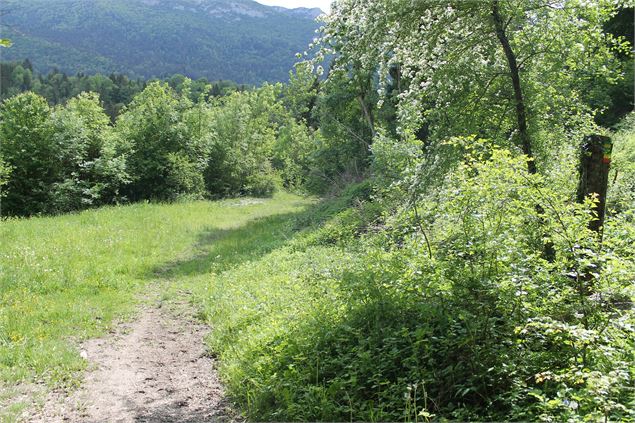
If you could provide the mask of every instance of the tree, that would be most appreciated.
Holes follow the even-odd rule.
[[[0,107],[0,152],[6,164],[12,168],[12,176],[6,185],[6,197],[3,203],[4,212],[13,215],[31,215],[47,211],[50,202],[53,183],[57,180],[61,168],[59,145],[53,140],[49,106],[45,99],[33,93],[23,93],[5,101]]]
[[[66,105],[55,110],[52,117],[53,137],[59,148],[62,165],[60,180],[54,184],[51,207],[58,211],[78,210],[108,203],[117,200],[121,188],[128,180],[126,169],[126,159],[121,141],[113,134],[109,119],[101,106],[98,94],[92,93],[82,93],[69,101]]]
[[[153,82],[142,92],[135,97],[130,105],[119,118],[116,125],[116,133],[128,143],[129,152],[128,161],[128,167],[131,179],[131,183],[126,187],[126,192],[130,199],[134,201],[145,199],[168,199],[173,196],[168,187],[169,172],[173,167],[174,163],[169,158],[170,153],[177,153],[183,150],[186,144],[185,129],[181,119],[183,110],[188,107],[190,103],[183,103],[172,89],[166,84],[159,82]]]
[[[531,159],[527,164],[530,171],[549,168],[551,162],[545,159],[556,152],[572,154],[584,134],[594,128],[593,116],[600,112],[600,104],[593,108],[585,103],[580,79],[608,80],[619,77],[619,69],[614,62],[615,52],[629,48],[625,42],[609,36],[603,31],[603,24],[620,10],[614,2],[553,1],[541,0],[471,2],[457,1],[442,2],[428,1],[343,0],[337,3],[327,19],[321,43],[324,52],[335,52],[334,70],[348,72],[354,67],[376,71],[384,94],[391,81],[390,69],[398,66],[406,89],[399,95],[398,112],[399,120],[398,133],[405,138],[426,124],[432,148],[451,136],[479,135],[506,146],[511,142]],[[562,139],[568,139],[567,146],[562,145]]]
[[[623,77],[619,79],[604,81],[588,81],[585,93],[587,93],[586,100],[589,104],[604,106],[602,113],[596,116],[596,120],[600,125],[608,127],[614,126],[625,116],[634,109],[635,97],[635,55],[633,49],[622,49],[616,52],[616,58],[619,64]],[[609,20],[604,25],[605,32],[610,36],[618,40],[623,40],[633,42],[635,38],[634,30],[635,24],[635,7],[623,7]]]
[[[280,126],[272,151],[272,166],[281,174],[283,185],[289,189],[298,189],[307,188],[307,180],[313,168],[312,157],[316,150],[317,145],[316,140],[317,136],[316,132],[306,126],[304,120],[299,122],[292,118],[290,118]]]
[[[237,92],[225,98],[214,106],[212,110],[210,155],[205,175],[207,190],[211,195],[233,195],[237,194],[268,195],[275,191],[276,183],[272,170],[271,158],[278,128],[287,118],[282,105],[277,101],[281,87],[265,84],[261,89],[249,92]]]
[[[312,113],[315,106],[318,93],[318,89],[320,84],[318,76],[313,73],[313,67],[311,62],[305,61],[295,64],[295,72],[290,72],[289,77],[289,82],[284,86],[283,93],[283,103],[288,111],[293,115],[296,120],[303,120],[308,124],[313,127],[317,124],[313,118]]]
[[[520,76],[520,71],[516,56],[510,44],[506,31],[506,24],[501,16],[499,0],[493,0],[491,3],[492,17],[497,37],[505,54],[508,65],[513,88],[518,132],[523,152],[529,159],[527,163],[530,174],[536,174],[536,167],[532,150],[532,142],[528,130],[525,101],[524,99]]]

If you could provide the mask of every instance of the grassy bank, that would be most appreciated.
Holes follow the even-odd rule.
[[[519,171],[525,163],[504,152],[496,152],[491,160],[456,170],[436,195],[420,200],[427,217],[425,235],[416,215],[407,209],[396,212],[369,201],[363,184],[294,218],[299,231],[289,233],[291,239],[272,251],[216,274],[194,276],[206,319],[214,329],[207,343],[219,358],[221,374],[230,394],[252,420],[259,421],[497,421],[633,421],[634,348],[632,298],[633,293],[635,229],[632,211],[608,216],[601,250],[588,231],[589,212],[573,204],[568,210],[553,187],[543,187],[538,194]],[[584,267],[584,261],[571,259],[567,249],[570,242],[594,253],[605,266],[595,282],[595,296],[582,295],[570,277],[572,266]],[[567,232],[558,232],[559,221],[554,217],[550,228],[558,259],[551,263],[540,256],[542,246],[534,198],[547,192],[559,209],[547,211],[566,221]],[[633,179],[621,175],[623,186]],[[606,299],[601,307],[596,302],[597,296]]]

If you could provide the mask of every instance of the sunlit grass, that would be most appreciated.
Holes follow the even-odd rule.
[[[218,202],[194,202],[165,205],[145,204],[106,208],[69,215],[0,222],[0,383],[5,386],[21,382],[42,381],[54,386],[72,385],[76,383],[76,374],[85,367],[77,346],[79,340],[103,334],[115,320],[131,315],[148,284],[168,278],[174,289],[187,283],[188,276],[226,269],[241,261],[248,260],[285,240],[276,230],[288,220],[289,214],[300,210],[310,202],[289,194],[279,194],[270,200],[229,200]],[[271,219],[271,225],[259,223],[258,219],[277,214],[288,216]],[[240,231],[241,226],[251,229]]]

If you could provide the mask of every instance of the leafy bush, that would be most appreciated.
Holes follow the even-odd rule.
[[[155,82],[148,85],[146,89],[135,97],[130,105],[117,121],[116,129],[119,136],[129,144],[128,166],[132,182],[126,187],[126,192],[130,199],[134,201],[145,199],[170,199],[175,193],[171,192],[167,182],[170,163],[168,157],[170,153],[176,153],[183,149],[185,143],[184,134],[184,128],[181,122],[182,107],[175,92],[164,83]]]
[[[311,131],[303,122],[299,123],[292,119],[288,119],[283,126],[280,127],[276,141],[273,147],[272,156],[272,163],[275,169],[279,171],[281,175],[283,186],[289,189],[300,189],[304,188],[311,169],[311,154],[315,151],[317,133]]]
[[[180,198],[184,198],[199,199],[203,197],[205,190],[205,185],[203,176],[198,167],[188,157],[181,153],[170,153],[166,156],[168,164],[166,187],[173,199]]]
[[[270,170],[259,174],[248,176],[243,187],[243,192],[248,195],[259,197],[271,197],[276,191],[281,184],[279,177]]]
[[[217,196],[241,194],[268,195],[274,191],[275,184],[271,169],[271,152],[276,139],[277,117],[284,113],[276,99],[278,88],[267,84],[257,91],[244,93],[234,93],[212,108],[212,116],[210,124],[211,142],[211,150],[205,174],[206,185],[209,193]]]
[[[11,215],[22,214],[35,214],[47,211],[51,200],[52,186],[59,176],[61,164],[59,158],[59,146],[52,137],[52,129],[49,106],[43,98],[35,94],[28,92],[16,96],[3,102],[0,108],[0,142],[1,154],[6,164],[12,168],[12,176],[6,185],[3,203],[3,212]]]
[[[126,169],[126,161],[120,141],[112,132],[109,119],[100,104],[98,95],[91,93],[83,93],[69,101],[66,105],[55,110],[52,117],[53,137],[59,147],[62,164],[60,180],[53,185],[51,209],[60,212],[78,210],[110,203],[118,199],[120,188],[128,182],[128,175]]]
[[[9,165],[5,163],[1,156],[0,157],[0,200],[4,195],[3,189],[6,184],[7,184],[11,174],[12,169]],[[1,215],[1,209],[0,211],[0,217]]]
[[[206,101],[205,88],[195,87],[199,95],[197,103],[191,100],[193,83],[183,76],[170,81],[178,86],[179,93],[165,83],[153,82],[137,95],[120,116],[113,128],[101,105],[99,95],[92,93],[82,93],[51,111],[43,98],[31,93],[19,95],[6,101],[2,110],[2,132],[7,141],[3,146],[2,153],[7,166],[3,168],[5,211],[13,215],[64,212],[121,201],[158,200],[244,195],[271,196],[276,189],[284,184],[287,188],[302,189],[310,171],[310,158],[314,144],[314,134],[304,123],[295,121],[283,107],[279,98],[281,86],[266,85],[252,92],[237,92],[223,99]],[[5,169],[18,168],[9,181]]]
[[[244,267],[225,273],[213,284],[207,314],[216,331],[210,342],[221,359],[222,371],[231,393],[245,408],[251,418],[269,420],[385,420],[445,418],[453,420],[524,420],[567,421],[632,419],[633,362],[635,349],[632,339],[633,310],[622,306],[633,298],[632,281],[635,276],[635,228],[622,219],[608,221],[602,249],[595,234],[588,229],[592,203],[573,205],[539,176],[528,174],[524,157],[513,157],[508,151],[494,150],[470,157],[447,177],[444,185],[417,198],[417,212],[406,202],[385,221],[380,231],[360,231],[367,205],[342,210],[342,200],[309,211],[303,223],[327,221],[308,230],[289,246]],[[543,258],[544,234],[548,234],[557,254],[554,262]]]

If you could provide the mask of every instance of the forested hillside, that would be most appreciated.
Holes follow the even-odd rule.
[[[142,296],[142,318],[156,298],[178,298],[170,306],[188,305],[212,329],[204,339],[230,403],[248,421],[635,421],[635,151],[633,1],[462,0],[337,0],[304,61],[297,63],[287,82],[211,95],[212,88],[187,79],[149,82],[110,120],[97,93],[83,92],[58,105],[29,90],[5,99],[0,107],[0,189],[4,251],[0,258],[0,327],[0,380],[14,388],[42,380],[73,398],[84,367],[74,329],[85,339],[108,329],[134,305],[133,294]],[[76,298],[79,318],[55,318],[65,298]],[[129,399],[112,396],[131,417],[136,411],[124,405],[146,398],[133,395]],[[175,408],[157,405],[158,416],[187,406],[165,393]],[[207,421],[178,411],[181,420]],[[44,217],[99,207],[76,214]],[[14,409],[29,407],[5,400]],[[184,322],[180,332],[192,336]]]
[[[237,82],[251,84],[286,80],[298,52],[302,52],[313,38],[318,25],[314,20],[321,11],[314,9],[290,9],[268,7],[251,0],[51,0],[5,0],[0,7],[2,37],[11,39],[14,44],[11,49],[2,52],[2,60],[31,60],[40,72],[47,73],[54,69],[69,73],[122,73],[134,78],[163,77],[178,73],[194,78],[205,77],[211,80],[229,79]]]

